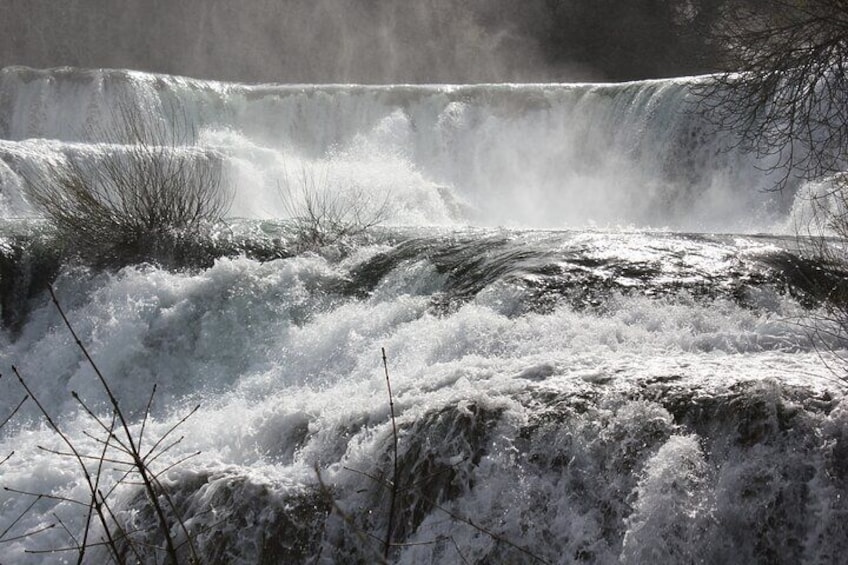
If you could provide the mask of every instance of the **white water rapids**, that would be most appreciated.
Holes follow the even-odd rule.
[[[197,405],[201,407],[176,432],[185,438],[153,465],[178,506],[204,563],[378,563],[388,522],[389,495],[376,478],[390,475],[393,435],[380,348],[386,349],[397,418],[400,474],[390,563],[837,563],[848,548],[848,406],[808,322],[818,312],[788,289],[785,266],[797,260],[793,214],[805,204],[792,193],[770,193],[765,163],[726,148],[733,141],[713,132],[691,104],[690,79],[612,85],[246,86],[130,72],[9,68],[0,71],[0,246],[13,263],[14,240],[40,224],[22,189],[26,170],[48,170],[69,154],[97,163],[103,152],[122,150],[115,124],[118,106],[129,99],[150,121],[173,129],[189,123],[194,143],[222,154],[236,189],[228,232],[271,242],[287,211],[281,193],[306,176],[337,194],[388,203],[382,226],[347,249],[261,260],[245,255],[218,258],[209,268],[171,271],[145,264],[108,272],[63,264],[52,283],[70,321],[115,392],[136,433],[153,384],[158,387],[144,435],[148,446]],[[52,452],[66,448],[29,399],[0,433],[0,484],[0,554],[0,564],[76,562],[75,543],[82,531],[89,490],[75,461]],[[70,394],[75,391],[101,418],[108,414],[105,394],[44,289],[4,298],[3,307],[26,312],[0,332],[0,422],[25,395],[10,367],[15,365],[38,400],[81,451],[98,453],[97,426]],[[123,527],[161,544],[136,485],[126,484],[109,494],[109,504]],[[4,281],[5,287],[23,288],[40,275],[23,267],[13,271],[26,281]],[[108,550],[98,546],[85,555],[88,563],[108,562]],[[121,470],[106,466],[104,482],[115,481]],[[824,349],[840,352],[839,340],[825,338]]]

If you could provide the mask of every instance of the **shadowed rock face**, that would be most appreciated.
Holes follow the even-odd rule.
[[[471,403],[449,404],[427,412],[399,429],[399,461],[391,556],[398,562],[437,562],[461,554],[470,562],[531,562],[530,553],[548,562],[639,563],[654,555],[677,562],[697,556],[705,563],[722,563],[741,555],[749,563],[795,563],[827,557],[841,546],[846,527],[835,517],[845,510],[845,410],[841,399],[820,390],[771,382],[742,382],[718,388],[679,375],[626,383],[613,381],[557,393],[549,384],[534,384],[514,396],[511,410]],[[382,554],[391,496],[387,483],[392,475],[392,438],[381,432],[371,462],[339,467],[334,458],[345,452],[327,453],[321,480],[297,489],[269,478],[240,475],[238,470],[176,474],[169,492],[193,537],[197,554],[207,563],[348,562],[367,562]],[[148,521],[146,544],[161,543],[143,495],[121,510],[138,523]],[[350,447],[373,432],[365,422],[348,440]]]

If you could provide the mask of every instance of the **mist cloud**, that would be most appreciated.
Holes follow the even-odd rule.
[[[425,83],[629,79],[700,70],[695,64],[673,66],[665,55],[680,52],[679,45],[669,44],[671,35],[656,38],[656,30],[668,31],[667,14],[659,13],[649,0],[525,0],[418,0],[184,0],[168,2],[153,0],[0,0],[0,66],[25,65],[36,67],[66,66],[124,68],[242,82],[367,83]],[[703,0],[699,3],[717,4],[718,0]]]

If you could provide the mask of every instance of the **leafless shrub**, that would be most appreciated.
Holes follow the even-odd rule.
[[[138,109],[128,103],[121,103],[117,112],[124,131],[110,133],[123,139],[123,145],[99,143],[96,155],[75,154],[67,156],[56,170],[27,175],[25,189],[27,196],[54,225],[63,244],[68,251],[88,262],[100,265],[119,265],[140,261],[165,262],[183,246],[189,245],[210,223],[220,221],[230,206],[232,194],[224,176],[221,156],[195,145],[194,133],[184,120],[172,120],[177,126],[166,126],[160,122],[148,123]]]
[[[326,171],[319,176],[312,170],[303,167],[294,183],[285,175],[281,189],[281,196],[294,236],[296,251],[316,250],[361,235],[379,224],[384,220],[388,210],[388,198],[381,200],[358,187],[335,187],[330,183]]]

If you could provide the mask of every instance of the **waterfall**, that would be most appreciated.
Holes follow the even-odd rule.
[[[784,224],[794,194],[766,192],[773,181],[761,171],[770,163],[728,148],[735,142],[728,133],[715,131],[694,104],[690,86],[709,79],[699,78],[602,85],[541,84],[385,86],[329,85],[238,85],[124,71],[37,70],[7,67],[0,76],[0,153],[5,163],[2,188],[7,215],[23,214],[15,171],[23,162],[52,160],[59,153],[89,152],[95,160],[99,144],[122,143],[120,106],[130,104],[141,109],[142,120],[181,132],[174,140],[184,142],[185,123],[190,125],[193,141],[227,154],[238,196],[231,214],[252,219],[283,216],[279,193],[293,180],[305,175],[322,179],[334,190],[366,190],[391,201],[392,222],[399,225],[463,225],[563,228],[635,226],[693,231],[771,232]]]
[[[830,267],[807,256],[792,224],[796,187],[770,193],[769,161],[735,149],[731,133],[719,132],[697,109],[692,88],[710,77],[613,84],[367,85],[243,85],[118,70],[11,68],[0,72],[0,485],[0,562],[7,565],[76,560],[85,535],[87,564],[119,559],[161,564],[166,539],[148,495],[123,462],[128,451],[111,432],[112,401],[87,356],[94,360],[149,464],[179,559],[222,564],[379,562],[387,549],[390,563],[764,563],[837,562],[846,550],[848,411],[838,365],[848,352],[821,302],[823,291],[844,283]],[[219,156],[235,192],[229,215],[212,233],[208,260],[184,265],[140,262],[100,268],[66,257],[26,191],[33,174],[49,177],[70,160],[93,170],[112,159],[130,159],[141,142],[127,132],[127,107],[139,131],[153,131],[162,154]],[[359,238],[302,252],[288,245],[286,197],[311,185],[343,199],[386,204],[385,221]],[[100,489],[109,516],[88,520],[92,491]],[[73,445],[99,488],[92,489],[68,445]],[[61,313],[44,286],[51,282]]]

